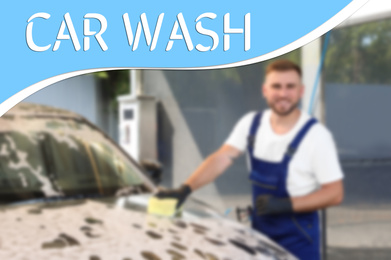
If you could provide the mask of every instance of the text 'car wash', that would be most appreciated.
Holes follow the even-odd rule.
[[[203,52],[215,50],[219,44],[219,34],[212,30],[207,29],[202,26],[201,20],[206,18],[214,20],[217,16],[215,13],[208,12],[200,15],[195,19],[195,29],[197,33],[212,38],[212,46],[205,46],[199,43],[194,47],[193,41],[183,14],[181,13],[177,14],[175,22],[171,30],[170,35],[166,41],[159,40],[166,45],[165,51],[169,51],[173,48],[174,40],[184,40],[188,51],[192,51],[194,48],[198,51]],[[34,36],[44,33],[37,28],[33,29],[34,19],[41,18],[47,20],[52,16],[47,13],[42,12],[33,14],[27,21],[26,34],[26,41],[28,46],[32,51],[41,52],[51,50],[55,52],[59,50],[61,42],[65,40],[71,40],[76,52],[82,48],[70,14],[66,13],[62,21],[53,45],[49,44],[42,46],[37,45],[34,41]],[[157,46],[161,29],[163,23],[164,13],[162,13],[158,16],[153,35],[151,34],[151,30],[148,22],[146,13],[141,14],[134,35],[128,12],[122,15],[122,18],[128,43],[133,51],[137,50],[142,32],[143,32],[147,46],[149,47],[149,51],[153,51]],[[90,37],[94,36],[100,47],[103,51],[107,51],[109,48],[102,36],[108,26],[107,20],[103,15],[96,13],[88,13],[84,15],[83,28],[83,50],[86,51],[90,49]],[[250,13],[244,15],[244,28],[231,28],[230,21],[230,13],[226,13],[223,18],[223,50],[226,51],[230,49],[230,35],[235,34],[243,34],[244,38],[244,51],[250,50]],[[90,25],[91,19],[97,19],[100,23],[100,28],[98,32],[92,31]],[[66,33],[66,28],[69,34]]]

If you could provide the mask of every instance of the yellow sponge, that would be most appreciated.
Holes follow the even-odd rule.
[[[177,212],[176,206],[178,201],[176,200],[178,199],[168,198],[164,198],[160,199],[156,197],[152,197],[149,199],[148,206],[148,214],[152,214],[162,216],[170,217],[174,216]]]

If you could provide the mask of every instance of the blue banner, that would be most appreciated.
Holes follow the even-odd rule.
[[[38,89],[32,89],[20,98],[9,101],[16,93],[45,80],[49,85],[48,79],[71,72],[89,70],[104,70],[112,68],[127,68],[204,69],[234,66],[256,62],[281,54],[302,46],[320,36],[345,19],[367,1],[365,0],[329,0],[325,1],[301,0],[296,1],[284,0],[268,1],[264,0],[222,1],[201,1],[187,2],[174,0],[170,1],[80,1],[68,0],[60,3],[55,1],[27,1],[22,3],[18,1],[4,3],[1,10],[0,23],[2,35],[1,47],[2,85],[0,93],[0,110],[1,114],[24,97]],[[352,6],[349,10],[341,14],[348,6]]]

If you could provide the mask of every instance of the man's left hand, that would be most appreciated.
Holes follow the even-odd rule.
[[[270,195],[259,195],[256,199],[256,203],[255,208],[257,216],[258,215],[269,215],[286,213],[293,212],[293,208],[291,200],[288,198],[277,198]]]

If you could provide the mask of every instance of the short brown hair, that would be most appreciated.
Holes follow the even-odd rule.
[[[268,65],[266,69],[266,74],[267,74],[273,71],[287,71],[292,70],[296,71],[299,75],[301,78],[302,76],[302,72],[300,67],[295,63],[289,60],[286,60],[282,59],[280,60],[276,60],[269,64]]]

